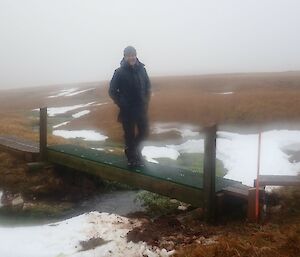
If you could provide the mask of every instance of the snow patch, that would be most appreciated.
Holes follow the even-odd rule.
[[[63,122],[53,126],[53,128],[57,128],[61,126],[66,125],[71,122],[69,121],[65,121],[67,122]]]
[[[73,138],[81,138],[86,141],[105,141],[108,137],[101,134],[95,131],[91,130],[54,130],[53,133],[53,135],[60,136],[68,139]]]
[[[81,111],[72,115],[73,118],[78,118],[90,113],[90,110],[83,110],[85,111]]]
[[[91,149],[99,151],[105,151],[105,149],[103,148],[91,148]]]
[[[47,98],[55,98],[63,96],[65,96],[76,91],[77,90],[79,89],[77,88],[72,88],[70,89],[65,89],[61,90],[55,95],[48,96]]]
[[[188,140],[182,144],[178,145],[167,145],[167,147],[174,149],[179,152],[182,153],[203,153],[204,151],[204,140],[202,139],[194,139],[192,140]]]
[[[228,95],[233,94],[235,93],[231,91],[229,92],[225,92],[213,93],[215,94],[224,95]]]
[[[257,166],[258,142],[258,134],[242,135],[225,132],[219,132],[217,142],[217,158],[223,161],[224,166],[228,171],[225,177],[231,179],[240,181],[244,184],[251,186],[253,186],[254,179],[256,178]],[[276,130],[275,130],[262,133],[261,150],[261,156],[260,175],[297,175],[300,170],[300,162],[296,163],[291,163],[289,160],[289,156],[282,150],[289,145],[300,143],[300,131]]]
[[[258,138],[258,134],[254,134],[242,135],[234,133],[219,131],[217,141],[217,158],[222,161],[225,168],[228,171],[225,178],[241,181],[244,185],[252,186],[257,172]],[[260,175],[292,175],[296,176],[300,171],[300,162],[291,163],[289,160],[289,155],[283,151],[291,148],[295,151],[300,149],[300,131],[276,130],[262,133],[261,152],[261,158]],[[145,146],[142,152],[147,160],[158,163],[155,159],[160,158],[169,158],[175,160],[179,157],[181,153],[204,153],[204,139],[191,139],[179,145],[167,145],[163,147]]]
[[[187,124],[175,123],[155,123],[152,129],[152,133],[157,134],[165,133],[173,131],[180,133],[181,137],[185,138],[186,137],[192,137],[199,136],[199,132],[194,130],[200,129],[198,127],[191,125]]]
[[[78,90],[78,88],[72,88],[70,89],[65,89],[61,90],[55,95],[48,96],[47,98],[55,98],[65,96],[63,97],[68,97],[73,96],[86,92],[90,91],[95,89],[96,88],[91,88],[83,90]]]
[[[108,104],[108,102],[103,102],[105,103],[99,103],[92,105],[95,106],[100,106]]]
[[[83,90],[72,92],[71,92],[65,95],[66,96],[68,97],[73,96],[84,93],[85,92],[86,92],[96,89],[94,88],[90,88],[88,89]]]
[[[61,114],[74,110],[85,107],[89,106],[94,104],[96,102],[89,102],[91,103],[75,105],[71,106],[57,107],[53,107],[47,108],[47,112],[50,117],[52,117],[56,115]],[[33,111],[38,111],[41,109],[33,109]]]
[[[180,155],[179,152],[174,149],[167,147],[146,146],[145,146],[142,151],[142,155],[146,157],[147,161],[155,163],[157,163],[159,162],[153,159],[157,158],[169,158],[173,160],[176,160],[179,156]]]
[[[101,257],[106,257],[108,256],[115,257],[132,256],[130,257],[149,256],[157,257],[162,256],[170,256],[172,252],[168,252],[164,249],[160,249],[149,246],[144,242],[135,243],[131,242],[127,242],[126,234],[138,224],[136,220],[131,220],[121,216],[112,214],[95,212],[90,212],[64,221],[48,225],[16,227],[10,228],[4,227],[0,227],[0,242],[1,240],[0,256],[27,257],[52,257],[57,256],[80,257],[90,257],[94,256]],[[81,247],[80,242],[88,240],[92,238],[101,238],[107,242],[93,249],[85,251],[80,251]]]

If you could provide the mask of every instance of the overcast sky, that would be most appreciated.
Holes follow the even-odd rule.
[[[181,0],[104,0],[0,0],[0,88],[33,86],[75,82],[96,81],[110,79],[115,68],[119,66],[123,48],[129,44],[136,47],[141,61],[145,63],[150,76],[192,74],[264,71],[300,70],[300,0]]]

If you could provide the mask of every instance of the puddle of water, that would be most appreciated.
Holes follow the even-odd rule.
[[[123,191],[117,191],[101,194],[94,197],[82,203],[79,208],[90,211],[94,211],[112,213],[117,214],[123,216],[131,213],[145,210],[140,201],[136,200],[136,196],[141,191],[135,191],[129,190]]]
[[[4,212],[0,212],[0,227],[11,227],[28,226],[48,224],[54,222],[56,222],[85,213],[92,211],[103,212],[109,213],[116,214],[123,216],[131,213],[145,210],[140,201],[135,199],[139,191],[127,190],[122,190],[120,191],[116,191],[104,193],[101,193],[87,200],[81,202],[77,206],[70,210],[63,213],[57,217],[48,217],[47,215],[41,216],[26,216],[17,213],[12,215]],[[0,198],[2,192],[0,190]]]

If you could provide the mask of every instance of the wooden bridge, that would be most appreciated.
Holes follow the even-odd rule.
[[[47,145],[47,108],[41,108],[40,113],[40,140],[39,145],[34,143],[13,137],[0,137],[0,149],[11,152],[23,157],[28,162],[35,162],[38,160],[42,162],[48,162],[92,174],[106,180],[114,181],[170,197],[197,206],[202,206],[207,220],[214,220],[218,208],[222,208],[222,202],[227,196],[241,199],[248,204],[248,218],[254,221],[258,217],[255,213],[255,206],[257,206],[257,201],[255,197],[255,188],[248,187],[239,182],[216,176],[216,138],[217,126],[215,125],[209,127],[204,130],[205,137],[204,150],[204,162],[203,173],[196,172],[181,168],[167,166],[151,163],[146,163],[145,167],[139,168],[128,168],[126,159],[123,156],[73,145]],[[270,185],[275,185],[279,183],[286,185],[294,184],[299,185],[300,181],[293,178],[270,176],[261,177],[261,186]]]
[[[216,177],[216,137],[217,127],[214,125],[204,130],[205,138],[205,145],[203,173],[196,172],[181,168],[167,166],[151,163],[146,163],[145,167],[139,168],[128,168],[126,159],[123,156],[73,145],[47,145],[47,108],[41,108],[40,113],[40,136],[39,145],[32,144],[22,139],[0,137],[0,149],[9,150],[14,153],[18,153],[25,158],[27,162],[48,162],[92,174],[106,180],[114,181],[170,197],[197,206],[203,206],[207,219],[215,219],[217,196],[223,196],[226,194],[241,198],[247,201],[249,187],[243,185],[239,182],[220,177]]]
[[[147,162],[144,167],[138,168],[128,168],[126,159],[122,156],[77,146],[71,145],[57,145],[47,147],[47,161],[72,168],[78,170],[93,174],[105,180],[115,181],[138,188],[143,189],[173,198],[197,206],[202,206],[203,202],[203,186],[204,188],[203,174],[180,168],[161,165]],[[219,177],[216,177],[215,192],[219,192],[230,186],[234,187],[237,182]]]

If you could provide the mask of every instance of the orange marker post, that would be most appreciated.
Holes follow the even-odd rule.
[[[256,192],[255,209],[255,216],[257,222],[259,219],[259,180],[260,168],[261,150],[261,132],[259,132],[258,143],[258,152],[257,167],[257,171],[256,188]]]

